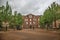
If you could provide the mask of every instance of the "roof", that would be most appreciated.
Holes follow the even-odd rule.
[[[40,15],[35,15],[31,13],[30,14],[22,15],[23,16],[31,15],[38,16],[42,16]]]

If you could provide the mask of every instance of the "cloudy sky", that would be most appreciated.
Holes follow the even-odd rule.
[[[0,6],[7,4],[6,3],[6,1],[8,1],[10,6],[11,6],[13,12],[16,11],[20,12],[22,15],[26,15],[31,13],[35,15],[42,15],[44,12],[46,8],[47,10],[47,7],[51,5],[51,3],[55,2],[59,4],[60,4],[60,0],[0,0]]]

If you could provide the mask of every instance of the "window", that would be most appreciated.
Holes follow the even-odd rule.
[[[35,17],[33,20],[34,21],[36,21]]]
[[[32,21],[32,19],[29,20]]]
[[[35,22],[32,23],[35,24]]]
[[[29,23],[32,24],[32,22]]]
[[[28,22],[25,23],[28,24]]]
[[[39,22],[39,17],[38,20]]]
[[[25,21],[28,21],[28,19],[25,19]]]

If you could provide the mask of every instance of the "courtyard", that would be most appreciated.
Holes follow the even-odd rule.
[[[18,30],[12,31],[0,32],[0,40],[60,40],[60,33],[55,31],[48,31],[40,29],[33,29],[35,30],[31,29],[22,29],[24,30],[20,30],[16,31]]]

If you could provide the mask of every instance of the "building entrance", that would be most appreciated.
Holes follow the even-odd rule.
[[[32,29],[32,25],[30,25],[30,29]]]

